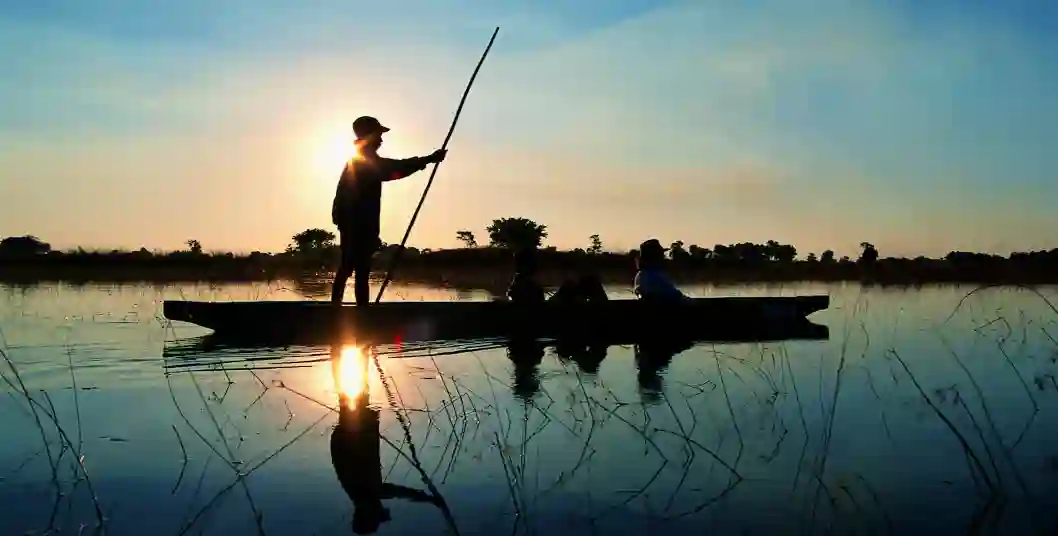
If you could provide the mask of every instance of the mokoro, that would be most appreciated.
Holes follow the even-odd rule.
[[[829,307],[829,296],[799,296],[795,297],[741,297],[701,298],[682,303],[652,303],[635,300],[612,300],[598,303],[562,304],[551,302],[530,305],[507,302],[434,301],[430,302],[393,301],[363,307],[347,304],[337,307],[322,301],[263,301],[229,302],[165,301],[162,314],[169,320],[188,322],[211,330],[225,339],[328,342],[351,340],[381,344],[386,342],[467,339],[493,337],[521,337],[599,339],[657,337],[701,338],[697,334],[723,338],[745,339],[769,332],[806,331],[797,327],[808,323],[806,316]]]

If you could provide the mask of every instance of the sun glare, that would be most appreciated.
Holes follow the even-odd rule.
[[[366,393],[368,385],[368,356],[357,346],[346,346],[341,350],[336,378],[336,388],[339,393],[353,399],[362,394]]]
[[[343,136],[337,136],[328,142],[320,145],[319,154],[317,158],[317,164],[321,170],[332,174],[340,170],[345,162],[351,159],[360,156],[356,147],[347,134]]]
[[[345,162],[357,155],[357,151],[352,134],[345,125],[336,124],[334,125],[319,126],[310,130],[308,135],[304,137],[306,162],[311,168],[306,170],[314,176],[336,179]]]

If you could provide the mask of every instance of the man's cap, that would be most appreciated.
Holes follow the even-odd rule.
[[[648,256],[652,255],[657,256],[663,256],[668,249],[661,244],[659,240],[652,238],[641,243],[638,251],[641,256]]]
[[[354,121],[352,126],[355,136],[359,139],[364,139],[390,131],[390,129],[382,125],[376,118],[369,116],[361,116]]]

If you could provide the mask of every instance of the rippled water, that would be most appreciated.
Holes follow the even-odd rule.
[[[536,368],[508,358],[511,351],[493,340],[364,349],[319,347],[208,350],[199,344],[206,330],[160,318],[164,299],[301,299],[323,295],[325,285],[296,285],[72,286],[0,287],[0,326],[5,354],[0,414],[6,433],[0,447],[1,534],[94,532],[102,523],[108,534],[346,534],[378,524],[378,534],[644,533],[856,534],[926,532],[1053,534],[1058,528],[1058,383],[1058,314],[1044,298],[1057,302],[1056,292],[1003,289],[936,287],[914,290],[862,289],[856,286],[699,287],[689,291],[699,296],[830,293],[833,307],[811,318],[830,327],[830,340],[695,346],[653,365],[632,347],[610,347],[602,357],[547,349]],[[394,286],[393,299],[485,299],[482,293]],[[379,474],[388,486],[367,487]]]

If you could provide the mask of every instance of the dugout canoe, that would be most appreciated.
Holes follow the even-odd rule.
[[[169,320],[191,323],[213,331],[215,335],[229,340],[283,342],[352,340],[375,343],[507,337],[600,339],[656,337],[702,338],[729,335],[734,339],[752,339],[758,334],[806,331],[797,327],[809,324],[807,316],[829,307],[829,295],[785,297],[736,297],[698,298],[680,303],[652,303],[629,299],[577,304],[544,303],[532,305],[498,301],[403,301],[385,302],[362,307],[350,304],[335,306],[323,301],[252,301],[220,302],[198,301],[164,301],[163,314]]]

